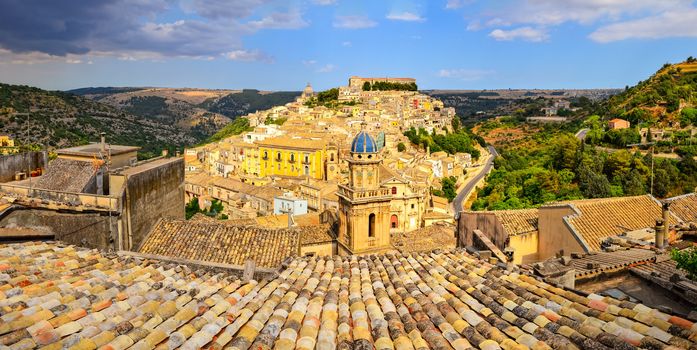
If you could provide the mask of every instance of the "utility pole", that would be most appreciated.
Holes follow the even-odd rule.
[[[649,142],[641,144],[643,143],[628,144],[627,147],[633,147],[638,146],[651,145],[651,174],[650,193],[652,197],[653,195],[654,183],[654,148],[655,142]]]

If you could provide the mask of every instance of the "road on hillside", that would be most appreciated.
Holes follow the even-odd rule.
[[[487,176],[493,165],[495,157],[498,155],[494,147],[490,145],[487,147],[490,154],[489,158],[481,171],[465,185],[461,191],[457,195],[454,199],[452,203],[455,210],[455,215],[456,215],[463,210],[463,203],[465,199],[483,177]]]
[[[579,130],[575,135],[579,140],[583,141],[585,138],[587,134],[590,130],[591,129],[586,128]]]

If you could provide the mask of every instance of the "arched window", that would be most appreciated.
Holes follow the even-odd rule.
[[[280,161],[281,159],[281,154],[279,151],[277,154],[277,160]]]
[[[397,189],[396,187],[392,187],[391,189],[391,193],[394,195],[397,194]]]
[[[373,213],[372,212],[369,216],[369,221],[368,236],[371,237],[375,237],[375,214]]]
[[[397,215],[394,215],[394,213],[391,217],[391,228],[393,228],[393,229],[398,227],[398,219]]]
[[[334,153],[331,153],[330,156],[330,161],[332,161],[333,163],[334,159]]]

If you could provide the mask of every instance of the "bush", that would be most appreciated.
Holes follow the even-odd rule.
[[[397,144],[397,150],[400,152],[404,152],[406,149],[406,145],[405,147],[404,143],[401,142]]]
[[[671,251],[671,257],[677,264],[677,268],[686,271],[690,279],[695,280],[697,276],[697,248],[691,247],[683,250],[679,250],[675,249]]]

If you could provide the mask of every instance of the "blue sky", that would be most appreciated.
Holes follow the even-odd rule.
[[[415,77],[421,89],[570,88],[625,87],[645,78],[666,62],[676,62],[697,54],[697,2],[692,0],[423,0],[309,0],[305,1],[245,0],[1,0],[3,9],[0,13],[0,82],[31,85],[49,89],[67,89],[90,86],[152,86],[280,90],[299,90],[309,81],[318,90],[345,84],[350,75]]]

